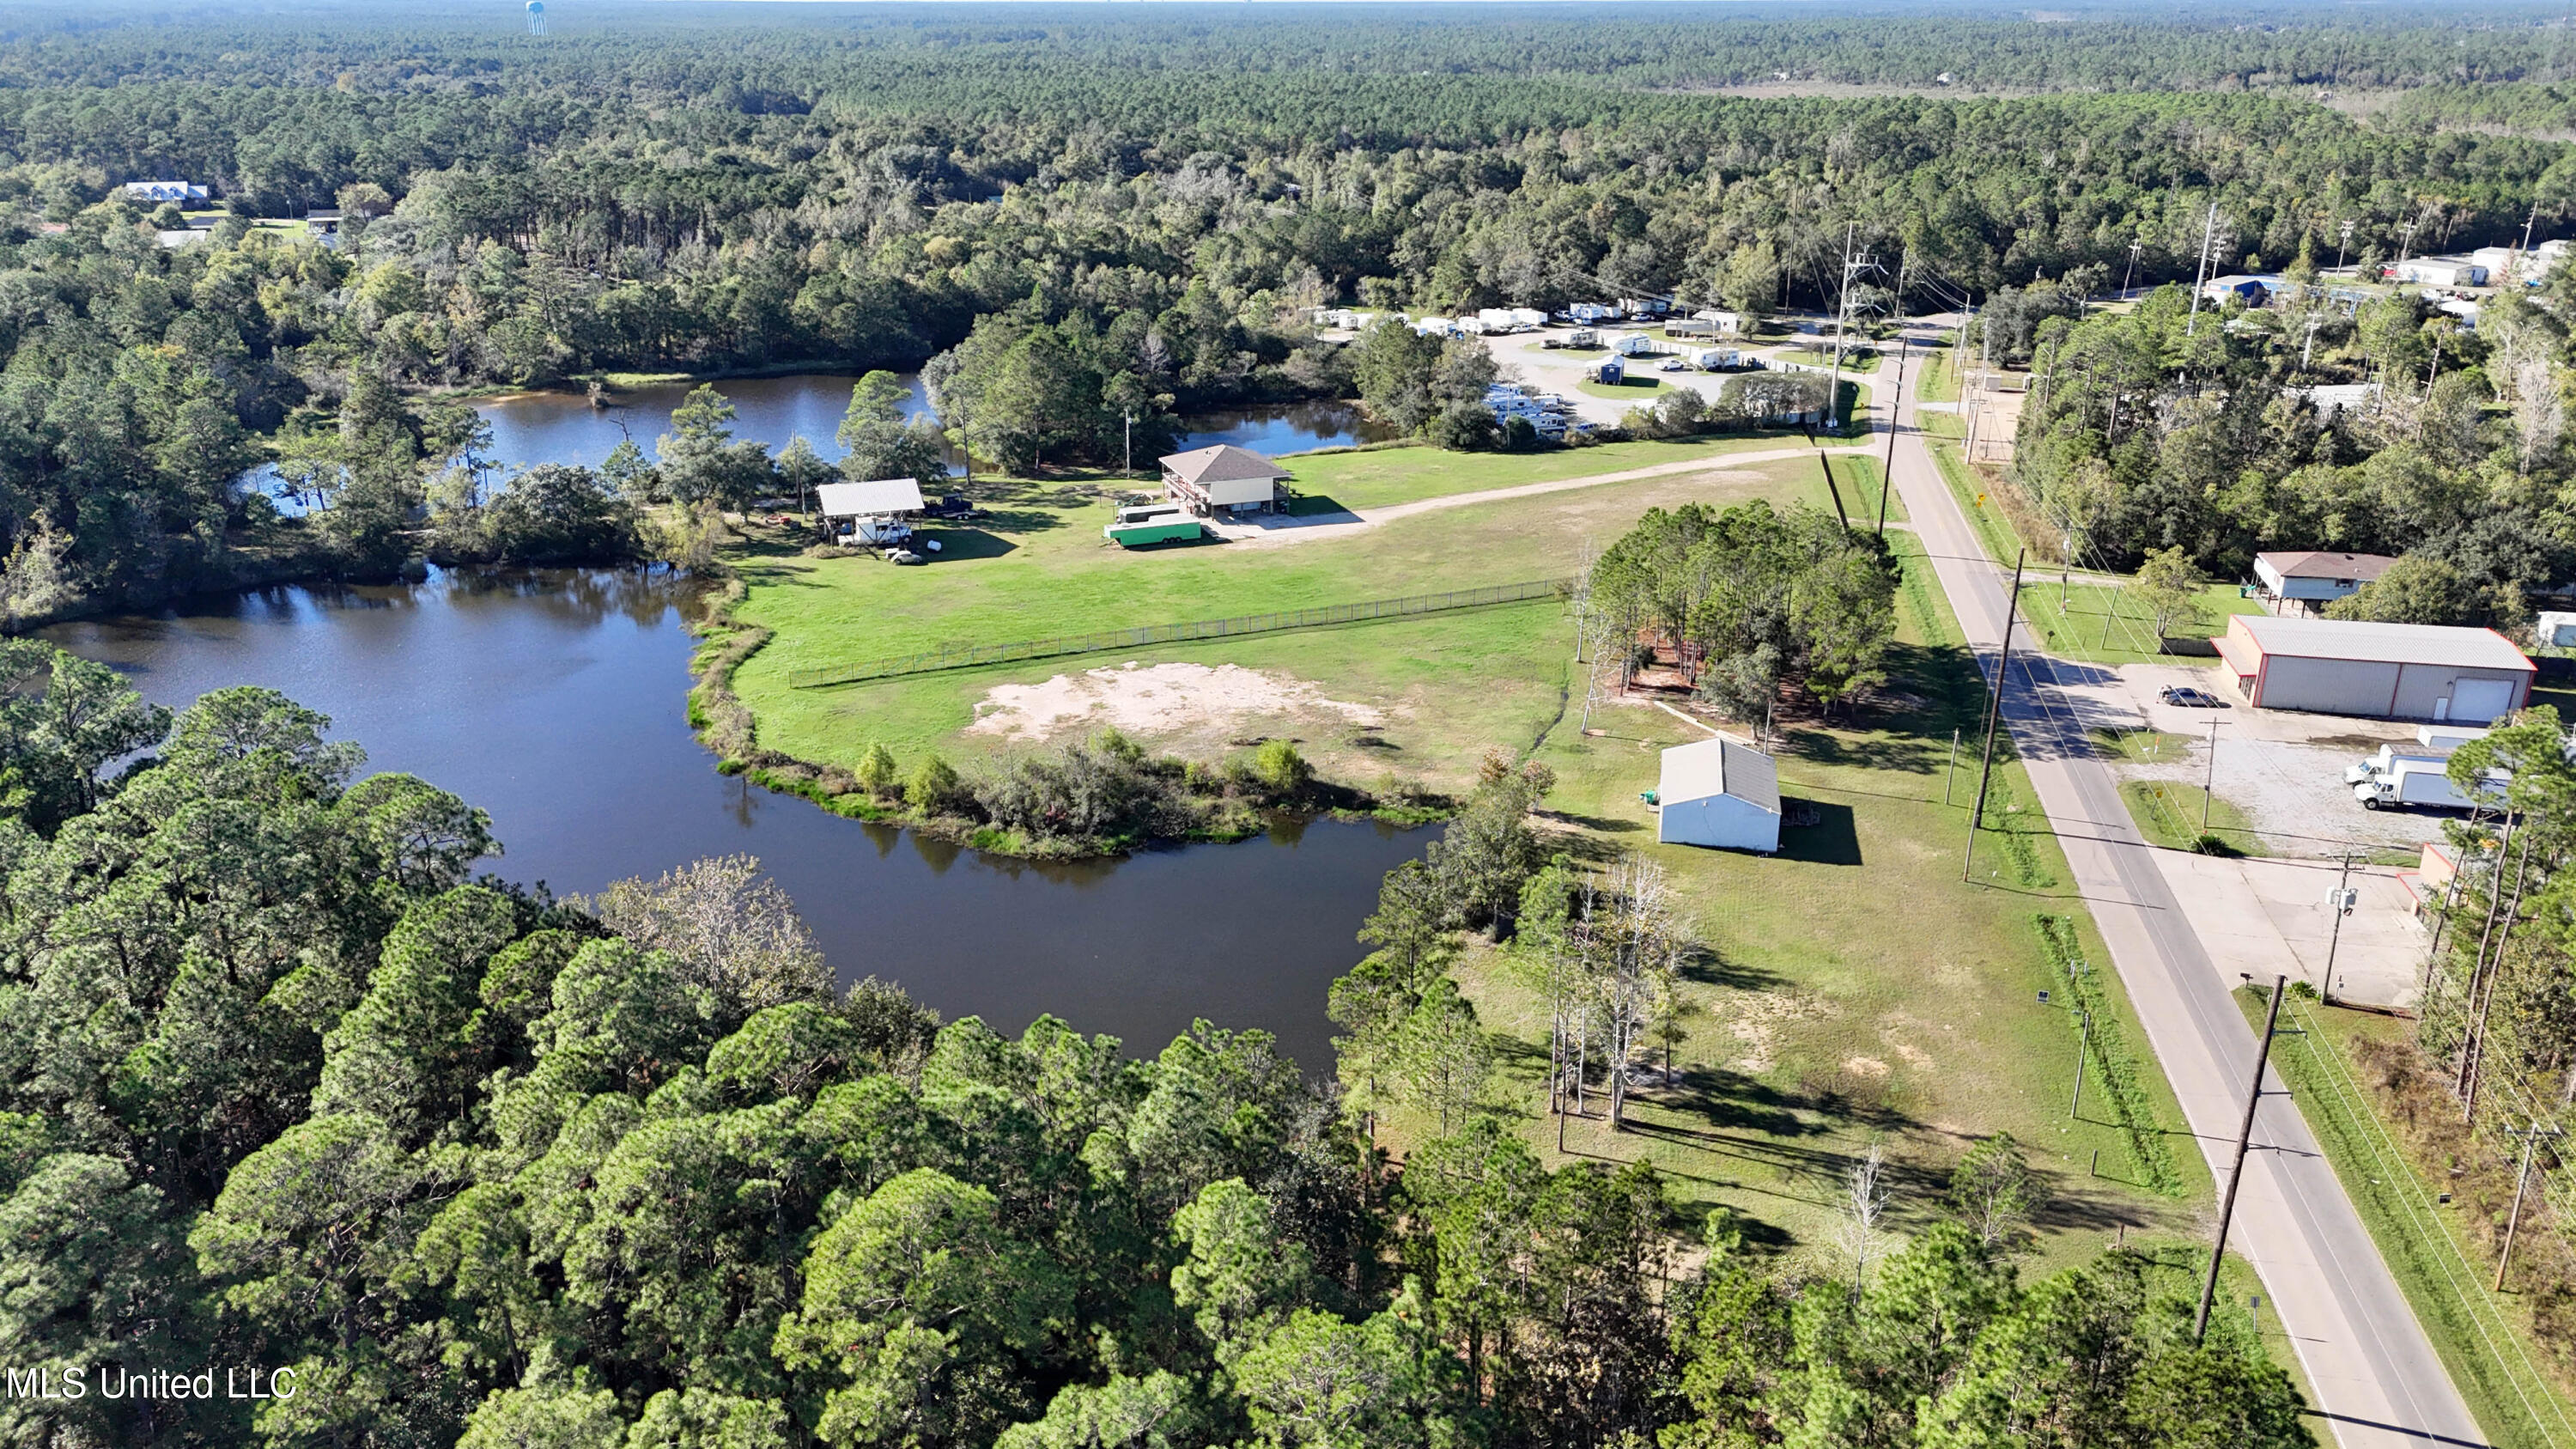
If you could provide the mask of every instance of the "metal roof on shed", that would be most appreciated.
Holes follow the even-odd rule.
[[[2536,672],[2534,665],[2518,648],[2492,629],[2238,614],[2231,619],[2231,630],[2242,629],[2265,654],[2355,662],[2417,664]]]
[[[917,481],[909,478],[824,483],[816,489],[820,511],[827,517],[868,516],[920,511],[926,506]]]
[[[1776,815],[1781,808],[1774,760],[1744,745],[1721,737],[1669,748],[1662,752],[1657,804],[1664,805],[1728,794]]]

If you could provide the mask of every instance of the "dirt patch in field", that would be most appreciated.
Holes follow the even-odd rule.
[[[1066,731],[1110,727],[1134,734],[1158,736],[1205,730],[1228,730],[1255,718],[1320,715],[1372,730],[1385,724],[1384,712],[1369,706],[1331,699],[1312,683],[1236,666],[1175,662],[1146,667],[1134,663],[1057,676],[1036,684],[995,686],[975,707],[977,718],[967,731],[1026,741],[1043,740]]]

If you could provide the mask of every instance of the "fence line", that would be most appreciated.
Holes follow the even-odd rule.
[[[1325,626],[1567,596],[1569,581],[1551,579],[1381,600],[1191,622],[1120,629],[985,646],[958,645],[842,666],[796,669],[788,677],[792,688],[804,689],[1000,663]]]

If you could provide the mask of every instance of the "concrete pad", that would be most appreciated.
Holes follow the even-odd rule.
[[[2339,941],[2326,901],[2338,878],[2338,864],[2311,860],[2231,859],[2160,850],[2154,856],[2177,900],[2189,902],[2194,926],[2223,984],[2233,989],[2245,974],[2262,983],[2282,972],[2315,985],[2322,982],[2331,950],[2335,999],[2369,1006],[2410,1008],[2417,999],[2427,928],[2413,915],[2414,895],[2394,868],[2354,867],[2349,881],[2359,896],[2354,911],[2342,921]]]

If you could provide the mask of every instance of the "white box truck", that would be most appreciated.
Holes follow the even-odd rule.
[[[2428,750],[2447,753],[2463,745],[2486,736],[2490,732],[2487,727],[2443,724],[2424,724],[2418,726],[2416,733],[2417,743]]]
[[[2458,790],[2445,775],[2443,761],[2399,759],[2391,770],[2353,786],[2355,798],[2367,809],[2411,808],[2465,811],[2498,802],[2509,779],[2508,772],[2489,771],[2478,792],[2482,798],[2476,800]]]
[[[2343,779],[2348,784],[2358,784],[2389,772],[2401,761],[2416,761],[2430,763],[2438,767],[2447,759],[2449,751],[2412,747],[2403,749],[2394,745],[2383,745],[2376,754],[2364,758],[2346,768]]]

